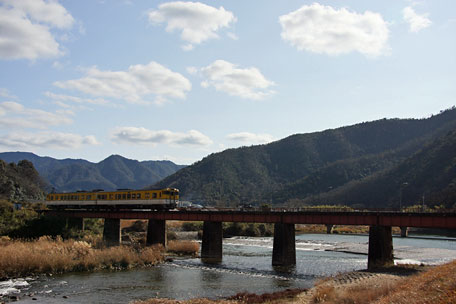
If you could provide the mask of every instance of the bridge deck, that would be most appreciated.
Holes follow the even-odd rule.
[[[175,211],[138,211],[132,210],[110,211],[67,210],[63,211],[51,210],[47,210],[45,214],[56,216],[86,218],[136,219],[174,220],[183,221],[239,222],[260,223],[316,224],[390,226],[432,228],[439,228],[456,229],[456,213],[417,213],[395,212],[328,212],[316,211],[296,212],[252,211],[212,211],[207,210]]]

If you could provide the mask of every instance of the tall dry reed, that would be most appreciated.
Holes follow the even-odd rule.
[[[148,265],[155,265],[163,260],[163,248],[160,246],[154,246],[141,249],[136,249],[124,246],[96,249],[86,241],[64,240],[60,238],[53,239],[49,237],[42,237],[35,241],[9,240],[4,238],[0,239],[0,278],[15,277],[43,273],[58,273],[74,271],[82,271],[100,269],[114,269]]]
[[[168,242],[167,250],[168,252],[172,252],[177,254],[192,255],[197,255],[199,251],[200,247],[199,243],[195,241],[190,241],[180,240],[176,241],[174,240]]]

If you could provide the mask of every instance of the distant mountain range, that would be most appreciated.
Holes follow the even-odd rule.
[[[70,191],[100,189],[109,190],[114,190],[120,188],[140,189],[144,187],[157,182],[167,176],[174,173],[185,166],[177,165],[170,161],[140,161],[128,159],[118,155],[113,155],[98,163],[94,163],[80,159],[67,159],[59,160],[49,157],[43,157],[27,152],[5,152],[0,154],[0,159],[8,163],[17,163],[22,160],[27,160],[31,162],[44,180],[53,188],[57,191]]]
[[[398,207],[400,203],[410,205],[421,201],[423,193],[433,199],[433,203],[441,203],[451,207],[455,202],[450,200],[456,189],[455,158],[456,148],[451,150],[455,143],[456,137],[453,132],[456,128],[456,109],[453,107],[429,118],[423,119],[385,119],[319,132],[304,134],[297,134],[269,144],[233,149],[210,155],[202,160],[175,173],[155,184],[154,187],[172,186],[180,189],[182,198],[212,205],[233,206],[243,203],[302,206],[304,204],[343,204],[374,207]]]

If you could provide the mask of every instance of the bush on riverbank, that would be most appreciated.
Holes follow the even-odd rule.
[[[274,228],[272,224],[252,223],[240,223],[235,222],[231,223],[223,223],[223,236],[226,237],[238,236],[259,237],[266,237],[273,236]]]
[[[123,246],[97,249],[93,247],[90,243],[85,241],[63,240],[59,237],[53,239],[50,237],[42,237],[35,241],[12,240],[7,237],[0,237],[0,278],[15,277],[45,273],[57,273],[103,269],[110,269],[129,268],[138,266],[155,265],[163,260],[163,250],[162,246],[154,246],[138,249]]]
[[[190,255],[195,256],[198,254],[200,247],[199,243],[195,241],[188,241],[182,240],[178,241],[172,240],[173,241],[168,241],[167,248],[167,252],[176,253],[174,254],[183,255]]]

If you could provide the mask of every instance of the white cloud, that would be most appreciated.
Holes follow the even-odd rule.
[[[267,134],[256,134],[248,132],[238,132],[240,133],[236,133],[230,134],[226,137],[231,140],[238,141],[246,143],[255,144],[260,144],[272,142],[274,139],[273,135]]]
[[[97,145],[99,144],[93,135],[85,136],[86,137],[80,135],[71,133],[51,132],[25,133],[23,132],[16,132],[0,136],[0,146],[17,149],[32,148],[64,148],[71,149],[78,148],[83,145]]]
[[[2,97],[10,99],[17,99],[17,96],[14,95],[10,93],[8,89],[4,88],[0,88],[0,97]]]
[[[271,81],[266,79],[258,69],[254,67],[244,68],[238,68],[237,65],[231,63],[223,60],[217,60],[208,66],[200,69],[201,74],[206,79],[200,84],[205,88],[212,86],[217,90],[227,93],[233,96],[237,96],[248,99],[260,100],[275,93],[274,91],[267,89],[275,84]]]
[[[151,62],[146,65],[139,64],[130,66],[126,71],[102,71],[95,67],[89,68],[86,73],[85,77],[73,80],[54,82],[54,85],[60,88],[79,91],[93,96],[119,98],[131,103],[148,103],[143,99],[151,94],[155,95],[155,102],[159,104],[164,102],[171,98],[185,99],[187,91],[191,90],[191,84],[189,80],[179,73],[174,72],[155,62]]]
[[[420,15],[417,14],[412,7],[408,6],[403,9],[403,17],[405,21],[409,24],[409,31],[417,33],[423,29],[428,27],[432,24],[431,20],[427,18],[428,14],[424,14]]]
[[[350,11],[344,8],[338,10],[331,7],[315,3],[311,5],[304,5],[299,9],[288,14],[279,17],[279,22],[282,27],[281,37],[299,50],[304,50],[317,53],[325,53],[329,55],[337,55],[356,51],[368,56],[377,56],[387,54],[389,51],[388,41],[389,33],[387,22],[385,22],[380,14],[367,11],[362,14]]]
[[[45,129],[51,126],[53,126],[72,123],[72,119],[69,118],[67,112],[59,112],[53,113],[38,109],[32,109],[24,107],[22,104],[12,101],[0,102],[0,126],[8,128],[32,128]]]
[[[207,146],[212,144],[212,140],[208,137],[200,132],[195,130],[191,130],[185,133],[174,132],[167,130],[161,130],[155,131],[140,127],[119,127],[114,130],[112,134],[112,141],[119,143],[148,144],[169,144],[183,146],[189,145],[194,146]]]
[[[186,2],[178,1],[176,2],[170,2],[159,5],[158,10],[153,10],[148,13],[149,21],[154,24],[167,23],[166,31],[173,32],[174,30],[181,31],[181,39],[189,43],[183,46],[183,50],[192,50],[195,44],[199,44],[210,39],[218,38],[217,32],[221,29],[230,27],[230,24],[237,21],[232,12],[226,11],[223,7],[217,8],[198,2]]]
[[[56,101],[61,102],[65,102],[80,103],[78,104],[85,103],[101,105],[105,105],[109,103],[108,101],[102,98],[91,99],[89,98],[84,98],[73,96],[61,94],[57,94],[50,92],[45,92],[44,95]]]
[[[73,17],[67,12],[65,8],[56,1],[32,0],[0,0],[0,59],[27,59],[34,60],[38,58],[46,58],[59,56],[63,54],[59,44],[51,32],[51,28],[55,28],[64,30],[72,27],[74,22]]]

